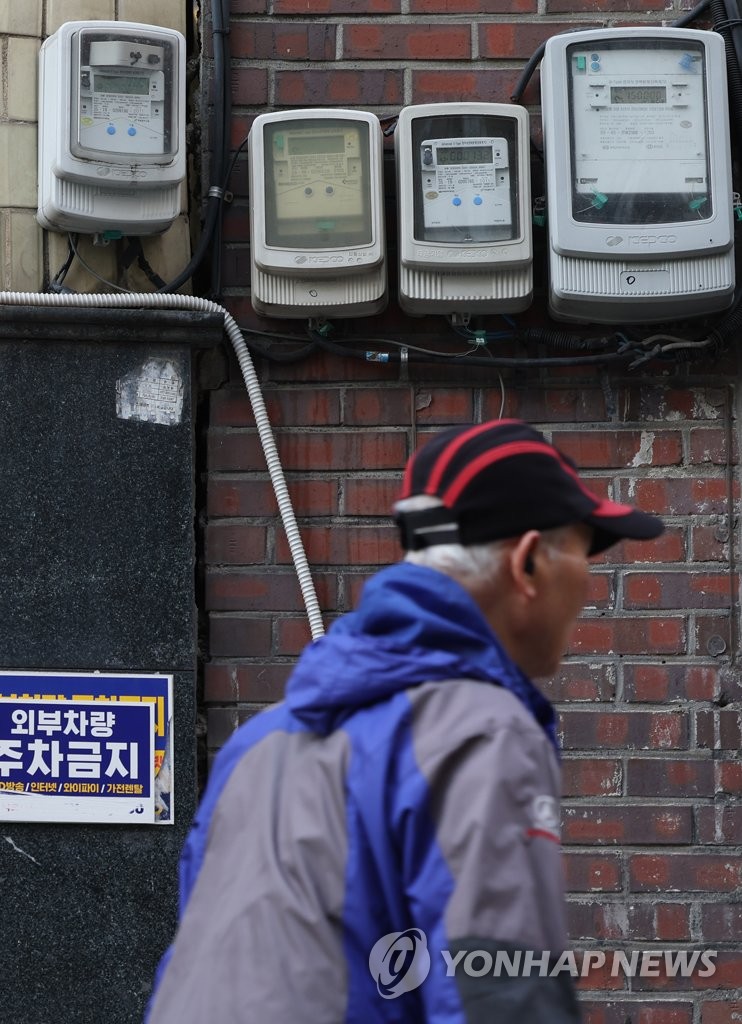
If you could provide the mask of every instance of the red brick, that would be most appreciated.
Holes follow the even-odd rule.
[[[471,101],[480,101],[485,94],[490,102],[509,102],[520,77],[520,72],[502,69],[480,70],[419,70],[412,69],[412,103]],[[538,74],[532,80],[523,97],[523,103],[538,102]]]
[[[364,470],[371,466],[378,470],[397,469],[401,472],[407,455],[407,438],[404,432],[379,431],[355,431],[357,432],[276,433],[275,442],[283,471],[302,470],[314,472],[326,470],[347,469]],[[263,473],[267,468],[261,443],[255,431],[239,430],[212,430],[209,434],[209,471],[242,471],[255,470]]]
[[[717,990],[730,989],[739,992],[739,979],[742,975],[742,953],[718,950],[716,958],[712,962],[715,968],[714,974],[707,974],[703,963],[698,963],[692,976],[688,977],[673,976],[661,968],[658,977],[638,976],[632,980],[633,988],[638,991],[688,990],[692,989],[703,990],[713,989]],[[702,977],[700,971],[705,971]]]
[[[280,107],[336,106],[365,108],[369,106],[398,107],[404,103],[403,74],[402,70],[381,70],[365,69],[362,75],[352,69],[333,69],[331,73],[318,70],[290,71],[279,70],[275,72],[275,85],[276,105]]]
[[[720,794],[726,794],[738,796],[742,796],[742,762],[734,761],[719,762],[716,766],[716,792]]]
[[[589,845],[595,844],[606,845],[630,844],[639,845],[689,844],[693,841],[691,807],[669,808],[658,805],[625,806],[593,805],[586,807],[581,805],[563,808],[563,840],[564,844]]]
[[[684,420],[718,420],[723,418],[727,402],[726,392],[722,388],[702,387],[677,388],[667,384],[655,385],[644,379],[639,387],[628,387],[620,391],[616,404],[621,419],[625,421],[639,420],[643,423],[650,421],[662,422]]]
[[[607,901],[604,897],[597,901],[573,898],[567,903],[568,925],[568,932],[572,940],[581,939],[599,939],[613,941],[648,939],[654,938],[654,918],[652,904],[639,902],[627,905],[624,899]]]
[[[671,760],[632,757],[627,763],[627,795],[632,796],[660,796],[675,797],[712,796],[714,792],[714,766],[711,760],[704,760],[688,758],[675,758]]]
[[[313,564],[334,565],[387,565],[399,560],[402,554],[397,527],[389,526],[356,526],[347,524],[340,526],[306,526],[302,528],[301,535],[308,560]],[[279,536],[276,545],[276,563],[290,562],[291,557],[285,536]]]
[[[742,1019],[742,1000],[724,1001],[714,1001],[703,1000],[702,1009],[701,1024],[738,1024]]]
[[[263,657],[269,655],[271,648],[271,620],[247,615],[220,615],[212,614],[210,618],[209,645],[209,654],[211,658],[228,657]]]
[[[266,527],[257,525],[215,523],[208,526],[206,532],[206,558],[211,567],[219,564],[234,565],[263,564],[266,560]]]
[[[561,711],[560,720],[562,743],[565,749],[625,749],[636,750],[687,749],[689,744],[689,722],[687,713],[670,712],[599,710],[588,710],[568,708]]]
[[[240,105],[262,106],[268,103],[268,74],[266,69],[254,68],[243,68],[233,67],[230,74],[232,103]]]
[[[335,58],[336,25],[328,23],[303,23],[298,22],[280,23],[273,19],[269,22],[252,22],[248,24],[235,21],[231,22],[230,45],[233,58],[282,61],[291,60],[328,61]]]
[[[700,525],[692,524],[690,533],[692,557],[695,562],[728,562],[730,553],[728,522],[724,519],[720,519],[714,524]],[[735,557],[739,556],[738,546],[735,542]]]
[[[343,37],[343,58],[350,60],[465,60],[471,58],[471,32],[468,25],[447,24],[441,25],[420,23],[408,24],[363,24],[355,22],[346,26]]]
[[[267,0],[230,0],[230,12],[232,15],[241,14],[262,14],[267,13]]]
[[[265,391],[263,396],[271,427],[339,425],[340,421],[340,389],[283,388],[279,391]],[[243,390],[225,389],[210,394],[210,427],[255,427],[255,419],[247,392]]]
[[[729,458],[727,432],[723,427],[712,428],[701,428],[697,426],[690,432],[689,459],[690,464],[703,464],[726,465]],[[736,462],[736,451],[732,456]]]
[[[634,11],[642,13],[650,11],[658,11],[665,10],[663,0],[547,0],[547,14],[588,12],[592,14],[598,12],[630,12]]]
[[[208,479],[207,502],[207,511],[210,518],[251,516],[260,517],[280,515],[277,500],[271,481],[257,479],[253,476],[235,479],[218,477],[212,474]],[[286,481],[292,507],[297,517],[325,516],[336,514],[338,510],[338,482],[334,479],[303,479]]]
[[[688,572],[655,572],[650,573],[626,573],[624,577],[625,607],[630,609],[647,608],[681,608],[686,609],[727,607],[730,600],[730,585],[736,586],[736,579],[731,583],[728,573]]]
[[[742,713],[732,709],[716,710],[702,710],[695,712],[697,724],[696,730],[699,748],[738,751],[742,750]]]
[[[344,397],[343,422],[349,426],[388,426],[409,425],[411,421],[411,396],[409,388],[378,388],[348,389]]]
[[[697,615],[690,648],[690,652],[697,654],[702,657],[719,657],[729,652],[731,647],[731,626],[728,613],[721,615]]]
[[[742,864],[738,858],[732,858],[719,854],[683,854],[634,854],[629,857],[630,890],[639,892],[666,891],[693,892],[697,891],[731,893],[742,884]]]
[[[435,13],[444,14],[470,13],[483,14],[524,14],[537,12],[537,0],[410,0],[410,13],[415,14]]]
[[[604,609],[613,608],[615,603],[615,578],[613,573],[601,573],[593,570],[590,575],[588,585],[588,591],[585,603],[585,608],[596,609]]]
[[[700,932],[705,943],[723,943],[742,935],[742,903],[738,902],[731,903],[715,903],[705,904],[700,907],[701,913]]]
[[[570,25],[556,23],[540,24],[536,22],[500,22],[488,24],[478,24],[480,58],[485,59],[521,58],[528,59],[546,39],[568,29]]]
[[[631,655],[652,653],[659,654],[680,654],[686,652],[685,621],[680,618],[662,618],[655,616],[650,619],[640,618],[626,618],[611,620],[583,619],[578,622],[568,650],[569,654],[608,654]]]
[[[677,700],[715,700],[719,691],[719,669],[710,666],[672,665],[626,665],[624,669],[624,690],[626,699],[633,702],[655,702],[664,703]]]
[[[593,388],[563,388],[546,390],[532,387],[520,388],[510,386],[507,391],[507,403],[506,410],[508,416],[522,419],[533,424],[561,422],[581,422],[600,421],[605,418],[605,397],[601,389]],[[483,395],[483,419],[495,418],[500,408],[501,396],[496,390],[490,390]]]
[[[611,700],[615,693],[615,670],[614,666],[604,664],[592,665],[576,662],[569,662],[562,665],[555,676],[549,680],[539,681],[540,688],[553,702],[568,701],[589,701],[594,702]]]
[[[458,424],[466,424],[474,421],[474,401],[471,389],[450,389],[437,386],[433,389],[417,388],[415,395],[415,416],[417,424],[435,424],[446,427]]]
[[[583,1016],[583,1024],[692,1024],[693,1016],[693,1003],[668,1002],[664,1001],[660,1005],[648,1006],[634,1001],[620,1002],[588,1002],[581,1000],[580,1005]]]
[[[593,431],[575,432],[563,430],[557,430],[552,432],[552,441],[561,450],[573,458],[580,468],[624,467],[634,464],[637,459],[642,460],[635,464],[658,466],[679,465],[682,461],[682,438],[678,431]],[[650,461],[646,463],[644,451],[646,445],[651,453]]]
[[[690,479],[639,479],[634,482],[634,494],[630,499],[627,493],[625,499],[643,509],[663,516],[672,515],[687,515],[718,514],[727,510],[727,483],[723,477],[702,477]]]
[[[304,604],[299,583],[295,573],[281,571],[261,572],[255,569],[245,571],[206,569],[205,606],[207,610],[284,611],[304,611]],[[337,597],[337,582],[334,574],[313,572],[312,577],[322,609],[335,609]]]
[[[401,486],[401,479],[396,475],[393,479],[377,477],[373,478],[347,478],[344,487],[344,511],[345,515],[362,516],[378,516],[391,517],[393,504],[399,499]]]
[[[258,662],[254,664],[223,664],[213,663],[205,665],[204,698],[206,702],[217,703],[231,701],[262,703],[273,703],[283,698],[286,682],[293,667],[293,664],[269,664]]]
[[[619,759],[603,758],[574,758],[565,756],[562,766],[562,789],[565,796],[620,796],[622,792],[623,769]]]
[[[306,646],[312,640],[310,627],[306,617],[297,618],[282,616],[276,622],[276,649],[278,654],[282,656],[298,656]]]
[[[272,7],[272,15],[339,15],[398,14],[401,9],[400,0],[311,0],[311,10],[309,10],[307,0],[273,0]]]
[[[621,863],[618,854],[601,854],[583,853],[567,850],[564,854],[567,890],[571,892],[602,892],[619,891],[621,887]]]
[[[681,903],[671,904],[658,903],[654,906],[655,926],[654,939],[666,941],[686,941],[691,938],[690,905]]]
[[[208,708],[206,713],[207,717],[207,743],[210,748],[221,748],[239,726],[237,708]]]
[[[609,560],[618,563],[634,564],[645,562],[657,563],[680,562],[685,560],[686,554],[685,531],[680,527],[671,527],[666,527],[664,533],[659,537],[650,541],[623,541],[611,548],[607,553]]]
[[[697,838],[700,845],[738,844],[742,831],[742,805],[731,805],[723,806],[718,804],[712,807],[708,806],[696,808],[696,818]]]

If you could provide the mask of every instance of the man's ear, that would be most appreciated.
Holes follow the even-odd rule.
[[[541,536],[539,531],[531,530],[521,536],[510,552],[510,568],[513,579],[516,585],[526,596],[533,597],[536,593],[536,588],[533,578],[536,570],[535,561],[535,553]]]

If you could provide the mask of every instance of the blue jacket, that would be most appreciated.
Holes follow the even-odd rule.
[[[235,733],[217,758],[181,860],[181,925],[160,967],[148,1015],[148,1024],[276,1024],[378,1022],[565,1024],[579,1019],[568,973],[549,974],[540,966],[561,953],[566,943],[558,829],[559,776],[552,706],[509,659],[468,593],[447,576],[406,562],[380,572],[366,585],[359,608],[336,622],[326,636],[307,647],[288,684],[285,701],[250,720]],[[536,966],[527,971],[524,950]]]

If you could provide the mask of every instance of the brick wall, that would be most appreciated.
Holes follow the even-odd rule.
[[[588,1024],[730,1024],[741,1021],[742,788],[738,598],[738,356],[734,347],[714,360],[624,368],[566,367],[515,369],[413,361],[392,367],[320,350],[295,363],[255,357],[326,624],[352,606],[368,574],[400,556],[389,514],[406,457],[437,427],[505,414],[530,420],[577,460],[596,490],[666,516],[668,531],[656,544],[623,544],[596,562],[590,598],[561,671],[547,689],[559,707],[564,751],[564,831],[572,939],[577,949],[716,949],[719,957],[713,978],[617,978],[596,969],[580,985]],[[232,0],[232,143],[241,142],[255,113],[284,106],[358,106],[388,118],[412,102],[482,99],[507,102],[525,61],[544,38],[574,25],[656,24],[681,12],[662,0]],[[310,632],[247,399],[231,356],[217,385],[211,372],[205,414],[204,614],[205,624],[204,702],[209,750],[216,751],[239,723],[277,698]],[[235,196],[224,225],[224,301],[246,327],[301,336],[301,323],[260,320],[249,307],[248,198],[244,157],[230,182]],[[385,315],[351,324],[351,337],[393,337],[424,348],[461,353],[465,348],[442,319],[405,319],[393,300]],[[544,325],[543,238],[536,237],[536,299],[526,321]],[[524,95],[538,136],[538,75]],[[299,350],[299,343],[261,340],[272,357]]]

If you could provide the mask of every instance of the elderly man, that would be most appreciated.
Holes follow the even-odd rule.
[[[553,708],[532,682],[556,671],[588,591],[589,557],[623,537],[650,539],[662,531],[660,519],[593,495],[580,479],[572,463],[538,432],[520,421],[506,420],[444,430],[410,458],[395,513],[406,554],[404,562],[381,571],[366,586],[358,608],[306,649],[289,682],[285,701],[248,722],[230,740],[218,758],[183,856],[180,930],[161,965],[148,1016],[150,1024],[320,1024],[406,1022],[433,1024],[566,1024],[580,1019],[569,972],[551,969],[567,944],[559,840],[559,772]]]

